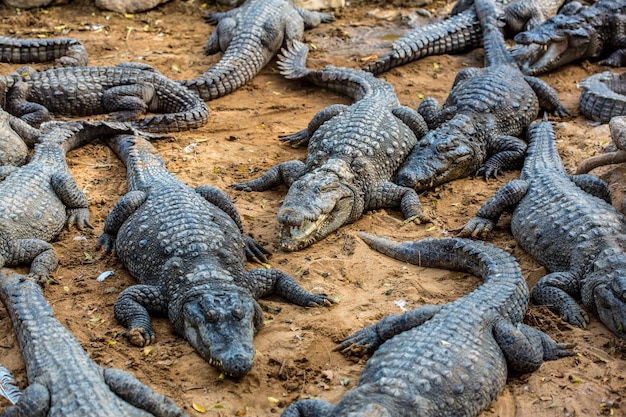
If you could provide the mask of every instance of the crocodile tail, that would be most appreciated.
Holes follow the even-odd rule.
[[[501,28],[505,24],[499,18],[501,11],[497,10],[492,0],[475,0],[475,9],[481,25],[483,34],[483,39],[485,54],[485,66],[501,65],[506,64],[518,67],[507,48]]]
[[[313,72],[306,67],[306,61],[309,50],[306,44],[297,40],[293,40],[284,47],[278,57],[277,64],[281,71],[280,71],[282,75],[289,79],[297,79],[305,77]]]

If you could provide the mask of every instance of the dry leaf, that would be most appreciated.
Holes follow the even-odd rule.
[[[207,411],[203,407],[193,402],[192,403],[192,408],[198,412],[200,413],[204,413]]]

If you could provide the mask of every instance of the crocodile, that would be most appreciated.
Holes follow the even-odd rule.
[[[485,68],[465,68],[458,73],[448,97],[441,108],[434,98],[428,97],[423,100],[418,109],[431,130],[418,143],[397,173],[396,180],[399,185],[414,188],[419,191],[459,178],[482,173],[485,178],[495,177],[504,169],[513,169],[521,165],[526,147],[525,143],[517,137],[537,116],[540,107],[561,117],[570,113],[560,104],[555,90],[540,79],[522,74],[506,48],[502,33],[499,29],[495,7],[492,2],[475,2],[475,8],[483,30],[485,53]]]
[[[145,417],[172,417],[185,415],[172,400],[156,392],[125,371],[118,369],[101,367],[92,360],[72,334],[57,321],[36,280],[31,277],[12,273],[8,275],[0,272],[0,296],[11,318],[24,359],[29,383],[16,404],[5,409],[0,416],[5,417],[19,416],[40,417],[124,416]]]
[[[379,74],[392,68],[429,56],[435,55],[464,53],[479,47],[483,44],[482,30],[472,2],[459,1],[452,10],[452,14],[443,19],[430,24],[418,27],[399,39],[393,42],[390,52],[378,59],[368,64],[364,69],[375,74]],[[511,37],[523,30],[528,30],[537,26],[549,17],[555,15],[565,0],[519,0],[515,1],[501,0],[498,5],[502,7],[503,13],[502,18],[506,35]]]
[[[42,135],[36,144],[30,162],[22,167],[6,166],[0,168],[0,267],[22,265],[32,262],[30,273],[44,283],[49,279],[49,272],[56,268],[58,260],[53,247],[50,243],[63,229],[67,225],[75,225],[80,229],[91,227],[86,196],[77,186],[69,171],[65,156],[68,151],[108,134],[130,132],[135,131],[126,124],[101,122],[71,122],[65,123],[49,122],[41,126]]]
[[[126,62],[113,66],[56,68],[38,72],[29,67],[24,67],[7,76],[0,76],[0,104],[5,103],[5,110],[36,126],[50,119],[50,112],[62,116],[88,116],[107,113],[109,118],[116,121],[131,121],[132,127],[149,132],[159,132],[182,131],[200,127],[208,121],[209,111],[205,103],[194,93],[161,74],[154,68],[146,64]],[[147,111],[161,113],[134,120]]]
[[[200,356],[227,375],[241,376],[250,371],[255,353],[252,336],[263,326],[263,313],[256,299],[274,293],[295,304],[308,307],[329,304],[333,301],[327,295],[308,293],[292,278],[280,270],[261,268],[245,271],[244,259],[264,259],[265,249],[242,233],[242,224],[236,209],[226,194],[212,186],[200,186],[193,189],[182,183],[164,167],[164,163],[154,152],[151,144],[138,136],[120,135],[107,139],[107,143],[127,166],[128,193],[116,203],[107,218],[99,242],[107,252],[115,249],[117,257],[139,284],[124,290],[115,302],[114,312],[117,319],[126,329],[131,344],[142,346],[152,343],[156,337],[148,313],[160,313],[168,316],[173,328],[193,346]]]
[[[86,49],[76,38],[25,39],[20,39],[12,37],[0,36],[0,62],[20,64],[33,63],[41,63],[54,61],[59,65],[64,67],[75,66],[88,66],[88,55]]]
[[[362,233],[361,238],[373,249],[399,260],[421,266],[456,270],[483,277],[484,284],[469,294],[447,304],[422,305],[401,315],[391,315],[356,332],[341,342],[337,349],[347,354],[374,352],[367,362],[356,387],[346,394],[337,405],[314,399],[302,400],[291,405],[283,412],[282,417],[327,417],[370,416],[383,417],[436,416],[476,416],[494,400],[505,386],[508,368],[521,372],[531,372],[539,368],[543,361],[574,355],[573,345],[554,342],[548,335],[521,322],[528,306],[529,294],[526,282],[515,259],[503,250],[482,242],[456,238],[428,239],[401,243]]]
[[[0,167],[7,165],[20,166],[27,162],[28,149],[33,147],[39,137],[39,130],[32,127],[22,120],[12,115],[0,108]]]
[[[589,119],[603,123],[608,123],[613,117],[620,116],[626,116],[626,72],[619,74],[614,73],[610,71],[606,71],[588,77],[582,80],[578,85],[582,90],[579,100],[579,108],[582,114]]]
[[[613,333],[622,338],[626,338],[626,282],[623,277],[626,270],[626,220],[610,203],[610,195],[607,184],[590,174],[568,175],[556,149],[556,138],[551,124],[544,120],[531,125],[528,130],[529,145],[528,153],[519,179],[509,182],[481,207],[476,216],[463,226],[460,236],[482,237],[492,230],[504,210],[512,208],[511,231],[518,244],[550,272],[533,287],[532,298],[535,303],[547,306],[567,322],[582,328],[590,321],[587,312],[575,302],[580,297],[585,308],[594,313]]]
[[[526,74],[531,75],[541,74],[554,70],[572,62],[587,59],[602,59],[599,64],[618,67],[626,64],[626,35],[625,31],[626,11],[626,0],[600,0],[591,6],[584,6],[576,2],[564,6],[561,12],[533,29],[517,34],[514,39],[522,47],[513,49],[514,57]]]
[[[302,40],[304,29],[316,28],[319,24],[334,21],[333,14],[310,11],[294,6],[291,0],[247,0],[244,4],[227,12],[219,13],[210,13],[205,17],[208,22],[217,26],[209,38],[205,48],[205,54],[212,55],[222,51],[223,54],[218,63],[197,78],[181,81],[183,85],[196,92],[203,100],[207,101],[227,95],[248,82],[266,66],[278,52],[282,45],[294,40]]]
[[[305,63],[309,47],[295,40],[279,57],[278,64],[286,78],[298,79],[304,78],[320,86],[346,94],[356,100],[353,105],[333,105],[322,110],[315,115],[306,129],[281,138],[295,146],[309,146],[306,162],[296,160],[283,162],[273,167],[259,178],[232,185],[235,189],[249,191],[263,191],[284,183],[290,188],[278,213],[278,219],[281,224],[281,248],[287,251],[300,250],[323,238],[344,225],[356,221],[365,211],[379,208],[400,206],[406,219],[426,220],[417,194],[413,189],[396,185],[391,180],[393,174],[417,142],[428,130],[422,117],[410,107],[401,106],[391,84],[364,71],[330,66],[316,70],[307,69]]]

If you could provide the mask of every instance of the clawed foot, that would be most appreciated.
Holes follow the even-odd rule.
[[[54,278],[50,276],[49,275],[47,271],[43,271],[33,270],[31,269],[30,273],[27,275],[36,281],[40,286],[43,286],[47,284],[54,284],[58,285],[61,283]]]
[[[299,131],[292,134],[280,135],[279,140],[283,142],[287,142],[291,147],[296,148],[303,147],[307,147],[309,142],[309,138],[308,129],[303,130]]]
[[[329,306],[335,303],[334,302],[330,297],[329,297],[325,294],[310,294],[310,296],[305,305],[307,307],[314,307]]]
[[[375,325],[371,325],[357,331],[342,341],[334,350],[336,351],[340,351],[347,356],[361,356],[375,351],[382,342],[375,328]]]
[[[270,257],[271,253],[264,248],[264,247],[255,241],[250,237],[246,235],[241,235],[245,245],[245,251],[246,259],[251,262],[255,261],[261,263],[268,263],[268,258]]]
[[[580,328],[586,328],[587,324],[589,321],[589,316],[585,310],[581,309],[577,304],[573,304],[565,307],[561,313],[561,319],[567,322]]]
[[[484,239],[490,231],[492,231],[495,226],[495,222],[491,221],[491,220],[479,217],[475,217],[471,219],[462,227],[454,230],[454,232],[458,232],[457,236],[465,238],[467,237],[478,238]]]
[[[147,330],[141,327],[137,327],[129,330],[127,333],[128,338],[131,344],[143,347],[152,344],[155,340],[155,336],[154,332],[150,329]]]
[[[98,239],[98,243],[105,251],[106,252],[110,252],[114,249],[115,245],[115,237],[107,233],[103,233]]]
[[[67,220],[66,225],[68,226],[74,224],[79,230],[83,230],[86,226],[87,228],[94,229],[89,220],[90,216],[89,210],[86,208],[74,208],[67,210]]]

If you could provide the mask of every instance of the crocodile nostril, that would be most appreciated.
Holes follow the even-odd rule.
[[[301,225],[304,221],[304,217],[302,213],[291,208],[282,208],[278,214],[278,221],[282,224],[290,226],[297,226]]]

